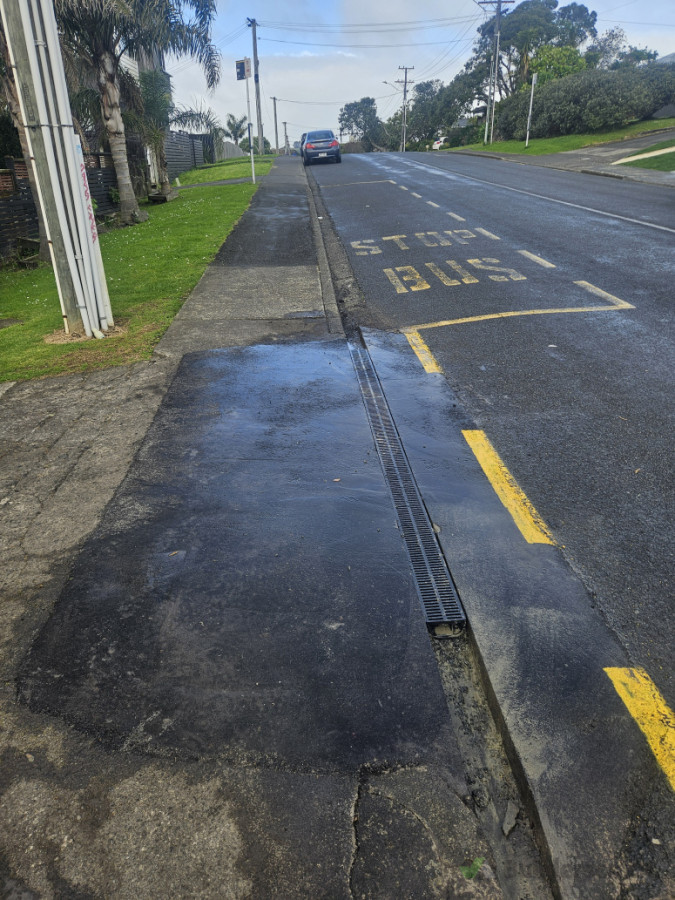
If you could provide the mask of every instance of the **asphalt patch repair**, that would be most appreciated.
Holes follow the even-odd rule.
[[[304,770],[335,771],[354,766],[458,762],[442,690],[407,558],[345,344],[335,341],[205,352],[186,356],[132,467],[76,561],[70,579],[22,667],[18,695],[31,709],[59,716],[111,748],[190,758],[215,757],[254,762],[275,760]]]

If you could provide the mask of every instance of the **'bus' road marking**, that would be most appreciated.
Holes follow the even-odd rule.
[[[646,672],[638,668],[605,668],[604,670],[612,682],[617,692],[644,735],[659,765],[664,772],[671,786],[675,791],[675,716]]]
[[[501,502],[509,512],[524,538],[529,543],[553,544],[555,543],[545,524],[534,507],[504,464],[484,432],[479,430],[463,430],[462,434],[468,443]]]
[[[536,263],[541,266],[545,268],[556,268],[555,265],[540,257],[526,250],[518,250],[517,252],[521,255]]]

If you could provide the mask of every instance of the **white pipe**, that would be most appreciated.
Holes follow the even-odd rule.
[[[78,271],[91,326],[92,332],[108,326],[101,319],[101,312],[97,300],[92,262],[89,251],[89,241],[80,168],[75,155],[74,140],[74,129],[56,31],[56,24],[52,4],[39,0],[31,0],[39,51],[43,66],[42,73],[53,129],[52,133],[60,165],[59,175],[70,218],[70,228],[76,248]]]
[[[47,160],[50,171],[56,173],[57,166],[46,104],[44,97],[39,87],[42,83],[35,46],[35,36],[30,29],[30,13],[27,0],[18,0],[18,3],[33,83],[36,87],[36,94],[38,121],[38,125],[43,135]],[[71,277],[76,298],[76,304],[80,312],[87,337],[92,335],[88,312],[79,278]],[[53,193],[59,225],[63,233],[68,235],[70,230],[63,198],[58,190]],[[64,244],[68,264],[72,277],[77,271],[77,266],[70,240],[65,239]],[[35,179],[39,181],[37,170]]]

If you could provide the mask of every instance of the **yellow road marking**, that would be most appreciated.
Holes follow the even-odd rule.
[[[427,201],[427,204],[433,206],[431,207],[440,208],[439,204],[436,203],[432,201]]]
[[[458,221],[462,222],[466,221],[466,219],[454,213],[448,211],[447,215]]]
[[[671,786],[675,791],[675,715],[646,672],[638,668],[605,668],[604,670],[612,682],[617,692],[643,733],[659,765],[664,772]]]
[[[406,186],[402,185],[399,185],[400,189],[407,191],[409,190]]]
[[[496,240],[500,240],[500,238],[492,233],[482,228],[476,227],[475,231],[491,239]]]
[[[462,433],[473,452],[501,502],[509,512],[527,543],[555,544],[544,522],[502,461],[484,432],[479,430],[463,430]]]
[[[426,372],[432,374],[438,373],[442,374],[443,371],[419,333],[415,331],[405,333],[411,347],[422,364]]]
[[[415,198],[421,199],[421,195],[417,194],[419,193],[411,192],[412,196],[417,197]]]
[[[418,324],[409,328],[413,331],[419,331],[427,329],[507,318],[525,316],[613,311],[623,309],[634,309],[633,305],[601,290],[586,282],[574,282],[578,285],[610,302],[609,306],[589,306],[543,309],[517,310],[452,319]],[[401,329],[405,332],[409,329]]]
[[[519,250],[518,253],[545,268],[556,268],[555,265],[540,257],[526,250]]]
[[[461,284],[461,282],[446,275],[440,267],[433,263],[425,263],[426,267],[446,286],[457,286]]]
[[[631,309],[636,308],[631,304],[622,300],[585,281],[575,281],[574,283],[587,291],[612,303],[614,308],[619,309]]]

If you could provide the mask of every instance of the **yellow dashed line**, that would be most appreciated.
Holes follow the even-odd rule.
[[[581,287],[590,293],[602,298],[612,303],[613,307],[617,309],[634,309],[635,307],[631,304],[618,298],[611,294],[606,292],[590,283],[583,281],[576,281],[575,284]]]
[[[517,252],[521,255],[532,261],[545,268],[556,268],[555,265],[540,257],[526,250],[518,250]]]
[[[617,692],[643,733],[659,765],[664,772],[671,786],[675,791],[675,716],[646,672],[642,669],[622,668],[605,668],[604,670],[612,682]]]
[[[454,213],[448,211],[447,215],[458,221],[463,222],[467,221],[466,220],[466,219]]]
[[[479,430],[463,430],[462,433],[499,498],[512,517],[524,538],[529,543],[553,544],[555,543],[543,521],[500,458],[484,432]]]
[[[411,347],[422,364],[426,372],[430,374],[443,373],[443,371],[428,347],[417,331],[404,332]]]

